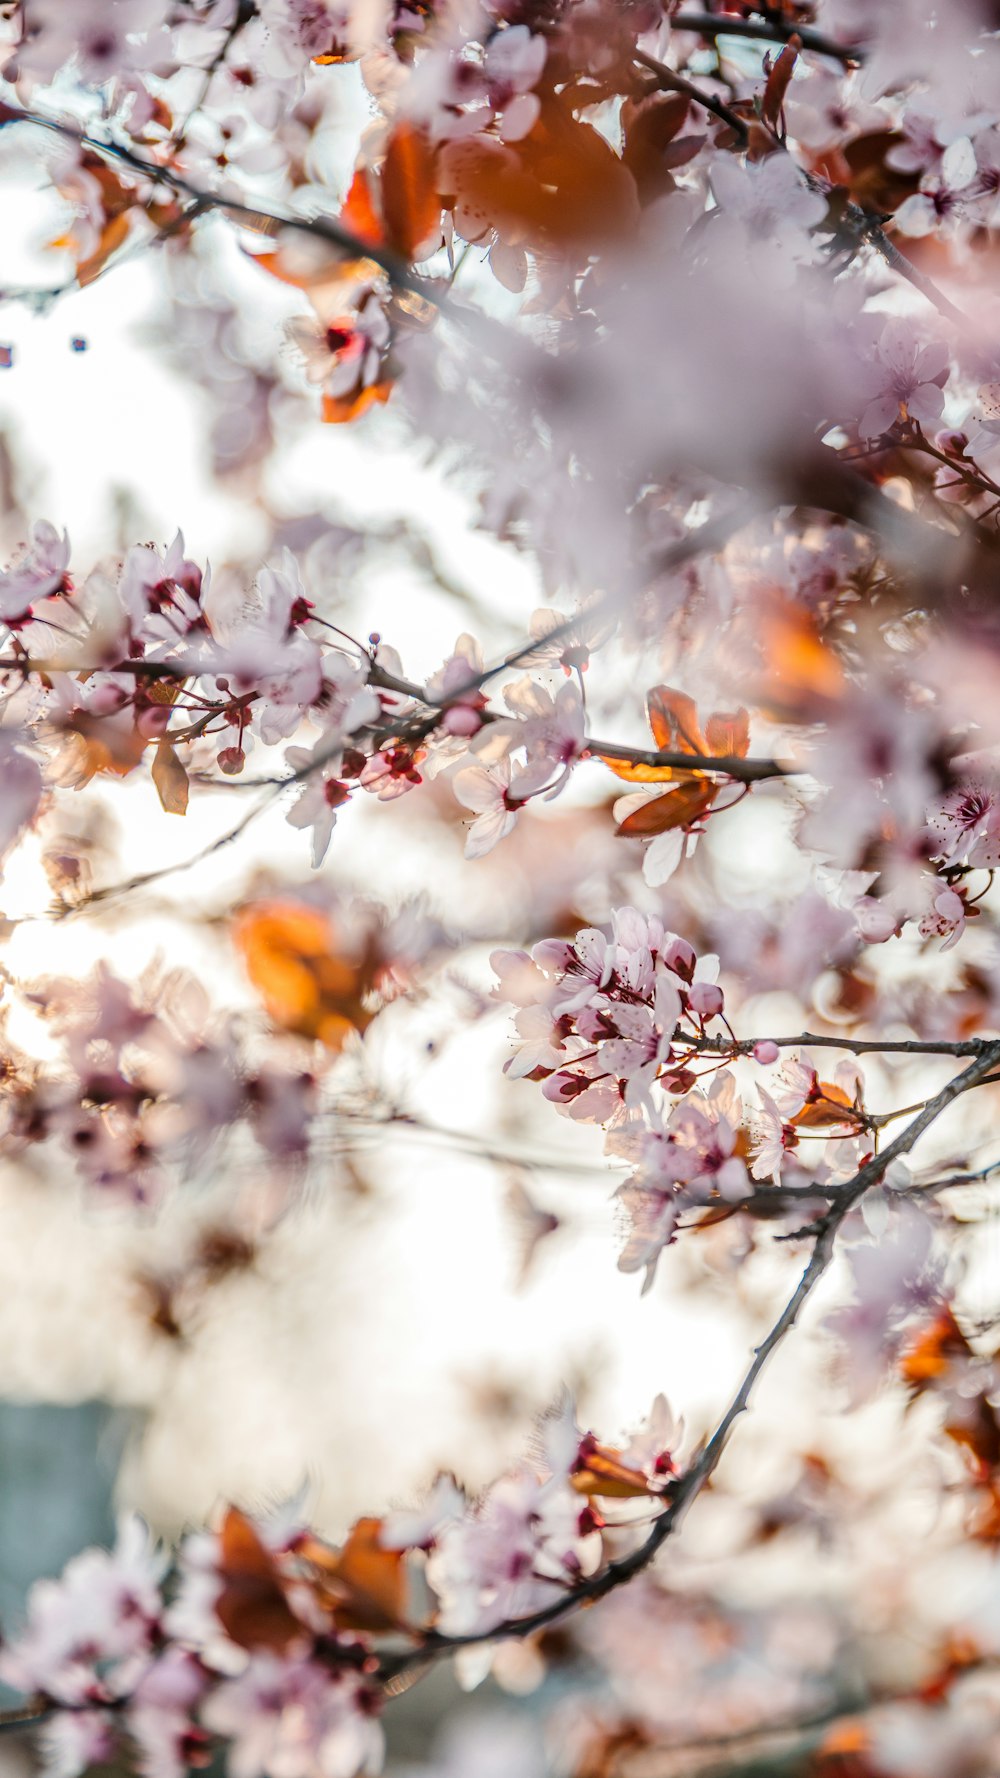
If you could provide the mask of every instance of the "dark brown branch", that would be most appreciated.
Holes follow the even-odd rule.
[[[686,30],[714,39],[721,36],[740,37],[764,43],[786,43],[793,35],[797,37],[805,50],[830,57],[850,66],[864,62],[866,50],[858,44],[840,44],[819,31],[804,25],[786,24],[779,20],[741,19],[715,13],[685,11],[674,15],[670,22],[676,30]]]
[[[848,209],[853,221],[855,213],[861,218],[863,235],[890,267],[906,280],[949,320],[961,326],[968,326],[968,316],[943,293],[938,286],[905,255],[886,234],[880,218],[871,217],[858,206],[852,204]]]
[[[928,1041],[912,1039],[851,1039],[805,1031],[793,1036],[769,1037],[765,1040],[781,1048],[825,1048],[843,1050],[859,1055],[885,1053],[959,1058],[976,1057],[997,1047],[994,1039],[978,1038],[952,1041]],[[731,1057],[751,1055],[759,1038],[735,1039],[697,1037],[684,1040],[686,1046],[702,1053]]]
[[[684,76],[655,58],[638,49],[633,52],[633,59],[646,70],[655,75],[660,87],[680,93],[718,118],[734,131],[740,141],[745,144],[749,138],[748,124],[727,104],[713,95],[706,93]]]
[[[586,752],[595,757],[600,756],[655,768],[675,768],[683,771],[721,774],[746,784],[793,775],[796,768],[784,765],[772,758],[748,758],[731,755],[706,755],[667,750],[652,750],[605,742],[594,737],[587,737]]]
[[[54,1714],[55,1706],[43,1699],[39,1698],[30,1700],[25,1704],[0,1711],[0,1733],[30,1729]]]
[[[91,665],[17,656],[2,656],[0,660],[0,671],[16,671],[24,674],[37,673],[64,672],[87,675],[102,672],[127,675],[140,679],[193,678],[203,676],[196,667],[168,661],[125,660],[112,663],[106,662]]]

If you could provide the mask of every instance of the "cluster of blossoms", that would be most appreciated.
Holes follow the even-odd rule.
[[[607,752],[590,736],[579,670],[607,632],[579,641],[574,626],[543,610],[532,620],[538,646],[522,652],[565,677],[554,689],[531,673],[504,686],[502,711],[490,707],[483,688],[490,675],[477,640],[466,634],[423,688],[402,678],[399,657],[382,642],[350,653],[319,641],[325,622],[309,599],[294,555],[261,571],[251,592],[212,577],[186,558],[180,534],[166,552],[138,545],[119,563],[101,563],[79,583],[70,574],[68,540],[40,521],[31,542],[0,576],[0,611],[9,639],[2,671],[6,795],[0,841],[6,853],[45,806],[47,790],[85,785],[98,773],[125,776],[148,757],[161,802],[173,814],[187,810],[191,772],[214,761],[223,777],[240,773],[255,742],[272,747],[308,728],[314,737],[284,750],[294,796],[286,818],[311,833],[312,864],[323,863],[340,810],[356,789],[388,802],[447,769],[458,802],[472,812],[465,854],[479,858],[510,833],[524,804],[560,794],[580,760],[592,759],[641,787],[614,804],[619,834],[644,843],[644,879],[654,887],[671,876],[713,818],[753,787],[737,780],[750,749],[747,710],[701,718],[691,697],[665,685],[647,693],[647,713],[657,747],[692,765],[642,763],[642,749]],[[885,688],[884,701],[849,685],[831,652],[822,669],[834,682],[802,690],[794,716],[800,726],[822,715],[826,725],[807,753],[818,794],[800,826],[802,842],[841,866],[858,863],[876,836],[895,841],[892,868],[845,877],[843,890],[864,940],[883,943],[913,921],[923,935],[955,943],[977,906],[965,877],[996,865],[1000,807],[991,761],[945,731],[947,704],[931,720],[926,690]]]
[[[314,1041],[303,1067],[302,1046],[273,1042],[263,1051],[240,1028],[239,1018],[217,1016],[202,985],[188,972],[152,973],[141,983],[128,985],[102,963],[89,979],[52,978],[21,985],[21,1003],[43,1019],[62,1050],[44,1069],[8,1044],[3,1051],[0,1093],[0,1147],[9,1160],[39,1142],[55,1141],[72,1160],[80,1178],[94,1189],[145,1205],[159,1200],[170,1178],[199,1171],[220,1136],[241,1126],[251,1130],[261,1159],[284,1177],[294,1176],[308,1160],[315,1130],[329,1114],[323,1088],[330,1057],[367,1028],[385,1005],[405,991],[419,963],[425,965],[441,943],[441,932],[421,911],[405,907],[392,916],[373,904],[356,903],[348,910],[289,900],[250,902],[241,913],[234,935],[248,973],[278,1031]]]
[[[996,1080],[1000,963],[990,891],[1000,852],[995,603],[1000,446],[995,239],[1000,222],[1000,40],[991,11],[966,0],[831,0],[695,10],[664,0],[7,0],[0,23],[0,128],[4,145],[43,141],[71,284],[82,288],[154,242],[173,293],[169,349],[205,383],[219,470],[260,464],[289,413],[379,428],[387,400],[478,476],[483,525],[532,556],[546,602],[500,666],[467,634],[422,685],[377,638],[351,644],[289,547],[253,583],[200,569],[178,537],[74,575],[66,536],[43,522],[0,574],[0,864],[63,790],[150,766],[165,811],[184,814],[191,785],[237,777],[253,748],[284,748],[286,816],[323,865],[341,809],[359,791],[389,804],[434,778],[450,785],[468,859],[528,854],[524,806],[612,772],[627,788],[587,829],[637,841],[578,896],[567,866],[558,917],[530,929],[576,934],[493,956],[518,1037],[507,1075],[533,1081],[564,1116],[604,1127],[608,1155],[624,1164],[622,1269],[653,1273],[681,1226],[727,1224],[742,1257],[770,1215],[812,1258],[772,1338],[787,1332],[841,1234],[851,1299],[826,1317],[852,1402],[868,1399],[892,1365],[965,1462],[956,1494],[978,1545],[1000,1542],[1000,1424],[996,1364],[950,1305],[944,1214],[884,1138],[855,1061],[822,1064],[820,1048],[922,1047],[973,1069],[953,1094]],[[538,1453],[472,1501],[446,1476],[419,1511],[360,1521],[338,1549],[288,1519],[256,1524],[239,1512],[184,1545],[173,1577],[132,1526],[113,1556],[90,1552],[32,1594],[27,1631],[0,1651],[0,1675],[44,1709],[54,1778],[71,1778],[128,1736],[151,1778],[177,1778],[227,1738],[233,1778],[351,1778],[380,1759],[378,1712],[388,1681],[445,1649],[492,1643],[598,1594],[621,1533],[607,1503],[630,1499],[671,1525],[677,1431],[663,1404],[625,1449],[603,1446],[563,1409],[542,1426]],[[51,1067],[4,1054],[0,1114],[7,1153],[51,1137],[93,1185],[151,1200],[169,1169],[194,1171],[221,1132],[246,1124],[268,1166],[298,1170],[323,1107],[326,1069],[443,944],[431,920],[332,913],[319,899],[280,898],[237,914],[234,937],[282,1044],[255,1050],[186,978],[133,989],[103,965],[88,982],[36,982],[19,990],[61,1046]],[[846,1750],[860,1776],[992,1770],[998,1711],[979,1708],[955,1649],[933,1666],[938,1689],[885,1712]],[[765,848],[792,833],[803,873],[767,912],[749,907],[716,819],[751,797]],[[248,344],[236,303],[206,276],[215,214],[298,310]],[[741,995],[784,994],[826,1023],[818,1044],[733,1034],[730,980]],[[349,82],[374,112],[349,163],[329,173]],[[826,1523],[806,1485],[758,1527]],[[948,1104],[948,1086],[910,1106],[901,1155]],[[637,733],[643,698],[653,745],[594,737],[610,707]],[[733,1416],[688,1469],[692,1494],[710,1477]],[[617,1771],[619,1724],[578,1772]]]
[[[807,1051],[789,1059],[768,1088],[758,1085],[759,1106],[745,1115],[734,1072],[718,1060],[741,1050],[770,1071],[781,1053],[770,1039],[739,1046],[726,1020],[716,957],[698,957],[686,941],[666,931],[660,919],[624,907],[613,912],[610,934],[586,928],[572,941],[544,940],[527,952],[495,952],[491,960],[499,980],[498,997],[516,1005],[517,1050],[504,1067],[509,1076],[541,1082],[544,1096],[567,1116],[606,1128],[606,1151],[636,1168],[619,1192],[629,1227],[621,1268],[646,1271],[646,1289],[651,1284],[659,1254],[674,1236],[683,1212],[721,1201],[733,1205],[753,1196],[753,1181],[780,1182],[790,1154],[795,1182],[825,1187],[852,1176],[869,1152],[863,1103],[863,1080],[855,1063],[842,1062],[825,1081]],[[797,1164],[801,1132],[810,1129],[826,1138],[820,1163],[807,1172]],[[699,1070],[708,1071],[709,1087],[699,1085]]]
[[[672,1453],[682,1432],[659,1397],[647,1424],[619,1451],[578,1427],[568,1400],[541,1424],[539,1455],[497,1480],[480,1499],[470,1500],[451,1477],[440,1476],[422,1509],[359,1520],[339,1548],[320,1541],[289,1509],[261,1522],[230,1508],[218,1532],[197,1532],[182,1544],[173,1573],[137,1519],[124,1522],[115,1551],[88,1550],[71,1561],[60,1579],[39,1581],[29,1597],[26,1627],[0,1650],[0,1678],[31,1698],[50,1716],[44,1733],[49,1771],[70,1778],[112,1755],[123,1737],[135,1748],[142,1772],[172,1778],[208,1763],[214,1737],[228,1742],[228,1770],[237,1778],[262,1778],[277,1771],[295,1778],[347,1778],[379,1769],[383,1752],[379,1716],[386,1677],[429,1639],[478,1640],[536,1612],[557,1611],[603,1562],[604,1500],[644,1499],[661,1505],[675,1471]]]

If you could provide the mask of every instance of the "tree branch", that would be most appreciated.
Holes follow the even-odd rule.
[[[737,1419],[747,1410],[754,1385],[772,1355],[796,1323],[802,1308],[831,1263],[838,1231],[852,1208],[872,1185],[878,1183],[894,1160],[909,1152],[923,1134],[960,1095],[981,1083],[1000,1059],[1000,1040],[986,1045],[969,1067],[951,1080],[880,1154],[874,1156],[842,1187],[837,1200],[804,1234],[814,1238],[813,1252],[793,1292],[755,1354],[730,1403],[699,1458],[674,1485],[670,1503],[655,1521],[645,1539],[633,1550],[538,1611],[465,1636],[448,1636],[432,1631],[422,1638],[416,1651],[382,1663],[380,1678],[391,1679],[430,1657],[451,1653],[464,1647],[528,1635],[555,1623],[577,1608],[599,1601],[644,1570],[676,1529],[717,1468]]]
[[[718,118],[734,131],[743,145],[749,140],[749,131],[747,123],[723,101],[703,91],[684,76],[647,53],[637,49],[633,53],[633,60],[655,76],[660,87],[680,93]]]
[[[279,212],[200,188],[170,166],[150,161],[125,144],[105,141],[63,121],[0,101],[0,126],[27,123],[46,130],[106,158],[120,162],[142,176],[190,197],[202,211],[214,210],[246,220],[249,225],[265,225],[265,232],[273,234],[282,228],[304,233],[332,244],[353,258],[369,259],[379,265],[394,286],[406,289],[441,308],[446,300],[433,282],[417,276],[395,253],[358,237],[338,222],[324,217],[309,218]]]
[[[840,44],[824,34],[806,25],[785,24],[779,19],[761,20],[732,17],[715,13],[682,11],[669,20],[674,29],[690,31],[714,39],[721,36],[740,37],[764,43],[786,43],[794,34],[806,50],[833,58],[849,66],[863,63],[867,53],[862,46],[855,44]]]
[[[950,1057],[954,1058],[977,1057],[997,1047],[995,1040],[979,1038],[951,1041],[928,1041],[912,1039],[851,1039],[803,1031],[793,1036],[769,1037],[765,1040],[781,1048],[823,1048],[843,1050],[859,1055],[883,1053]],[[751,1055],[760,1038],[734,1039],[704,1037],[684,1039],[685,1046],[704,1053],[730,1057]]]

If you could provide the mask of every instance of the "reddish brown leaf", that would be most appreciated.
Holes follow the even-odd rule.
[[[188,774],[175,749],[167,739],[162,739],[157,746],[151,772],[164,812],[183,815],[187,812],[189,793]]]
[[[365,168],[357,168],[348,193],[340,212],[339,220],[348,231],[360,240],[375,246],[385,245],[384,231],[374,203],[369,175]]]
[[[681,773],[676,767],[652,766],[639,762],[618,760],[602,754],[598,756],[607,767],[623,780],[636,783],[649,783],[675,781],[681,778],[691,778],[693,774]]]
[[[230,1638],[245,1649],[263,1648],[282,1654],[294,1640],[305,1633],[303,1624],[289,1608],[275,1559],[266,1548],[250,1521],[237,1508],[230,1508],[222,1527],[220,1570],[224,1585],[215,1605],[216,1614]]]
[[[406,260],[413,260],[421,247],[430,241],[439,225],[442,205],[436,186],[436,152],[426,132],[404,121],[393,130],[381,172],[381,199],[386,235],[390,246]]]
[[[123,244],[130,231],[130,217],[128,212],[121,212],[105,221],[98,245],[92,254],[77,265],[77,282],[82,288],[96,279],[113,253]]]
[[[336,935],[329,919],[320,910],[288,900],[254,904],[236,919],[234,934],[248,973],[272,1020],[284,1029],[319,1040],[334,1050],[341,1048],[351,1030],[364,1031],[374,1015],[362,1003],[373,982],[374,961],[366,956],[355,962],[336,953]]]
[[[627,837],[649,837],[677,827],[687,827],[703,817],[717,796],[718,786],[708,780],[692,778],[631,812],[620,824],[617,830],[620,835]]]
[[[623,1464],[620,1451],[594,1442],[579,1468],[570,1475],[570,1484],[574,1490],[585,1495],[609,1498],[634,1498],[647,1495],[651,1492],[647,1478],[641,1472]]]
[[[1000,1466],[1000,1424],[996,1410],[983,1394],[962,1405],[960,1417],[947,1421],[945,1428],[947,1436],[967,1452],[982,1480],[992,1479]]]
[[[888,154],[907,140],[900,131],[882,130],[856,137],[845,146],[838,158],[840,164],[837,171],[851,198],[869,210],[891,213],[919,188],[919,171],[902,171],[888,164]]]
[[[523,248],[506,243],[498,239],[494,242],[489,255],[489,261],[491,269],[498,282],[514,294],[519,294],[525,287],[528,266],[527,257]]]
[[[664,750],[706,754],[709,750],[698,721],[696,705],[690,697],[666,685],[658,685],[650,691],[647,698],[647,714],[651,730],[658,747]]]
[[[356,1521],[340,1551],[333,1550],[313,1539],[306,1540],[299,1553],[302,1559],[314,1565],[320,1572],[324,1598],[333,1611],[338,1625],[344,1628],[380,1632],[404,1624],[407,1590],[404,1552],[383,1548],[379,1541],[383,1521],[376,1517],[365,1517]]]
[[[393,385],[392,380],[384,380],[362,388],[347,396],[323,395],[321,407],[321,416],[324,423],[335,424],[347,423],[357,418],[374,405],[388,401]]]
[[[709,717],[704,730],[708,752],[715,757],[746,757],[749,750],[749,715],[746,709],[742,708],[732,713],[716,713]]]
[[[790,1121],[797,1127],[820,1127],[856,1121],[857,1113],[852,1101],[843,1089],[831,1082],[819,1081],[818,1090],[822,1097],[807,1103]]]
[[[902,1357],[901,1372],[904,1380],[920,1392],[936,1379],[945,1374],[953,1360],[972,1357],[972,1349],[961,1332],[951,1310],[945,1307],[930,1325],[921,1330]]]
[[[776,128],[780,119],[788,87],[793,75],[801,43],[800,39],[793,35],[775,59],[768,74],[761,103],[761,118],[772,128]]]
[[[647,203],[675,187],[669,168],[679,162],[671,150],[688,114],[689,102],[684,95],[665,93],[655,93],[640,100],[626,100],[622,107],[621,119],[624,138],[622,160],[634,177],[641,202]],[[705,138],[689,138],[692,155]]]
[[[466,232],[471,232],[470,218],[477,222],[476,239],[496,228],[504,239],[533,249],[573,248],[630,233],[639,216],[635,179],[601,134],[576,118],[550,94],[532,131],[515,145],[480,137],[450,144],[442,157],[441,187],[447,201],[463,206]]]

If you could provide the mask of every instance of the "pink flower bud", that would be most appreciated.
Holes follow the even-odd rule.
[[[665,966],[686,981],[691,981],[696,961],[696,955],[690,944],[678,937],[674,937],[662,953],[662,960]]]
[[[244,767],[246,756],[241,748],[233,746],[221,750],[218,756],[218,764],[221,771],[228,775],[235,775],[241,772]]]
[[[97,686],[88,700],[88,708],[91,714],[101,716],[111,714],[122,708],[126,700],[126,695],[119,686],[110,681]]]
[[[138,714],[136,727],[145,739],[157,738],[163,735],[170,721],[171,711],[168,707],[152,705],[142,710]]]
[[[759,1040],[753,1047],[753,1056],[756,1061],[764,1065],[770,1065],[777,1061],[780,1053],[777,1045],[771,1040]]]
[[[724,1006],[724,996],[722,990],[715,984],[703,982],[695,982],[689,990],[689,1004],[692,1011],[703,1020],[720,1015]]]
[[[465,703],[457,703],[448,707],[442,718],[442,727],[451,735],[462,737],[473,736],[483,725],[479,712]]]

